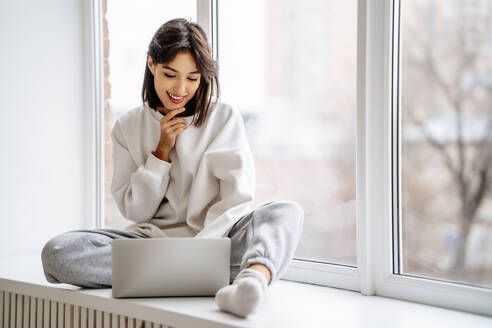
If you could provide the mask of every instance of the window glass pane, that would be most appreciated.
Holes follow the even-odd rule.
[[[403,257],[401,273],[492,287],[492,68],[492,1],[404,0],[402,4],[402,200],[402,245]]]
[[[298,259],[356,265],[355,186],[356,64],[357,1],[239,1],[219,1],[219,59],[222,100],[240,110],[243,115],[250,144],[255,155],[257,175],[256,205],[279,199],[297,201],[305,210],[305,220],[303,236],[295,255]]]
[[[129,1],[107,0],[107,10],[105,14],[106,25],[104,30],[105,44],[105,100],[106,104],[105,115],[105,155],[106,173],[105,180],[105,228],[122,229],[133,222],[129,221],[122,217],[110,193],[110,187],[112,172],[110,130],[120,115],[142,104],[141,92],[146,61],[146,52],[149,44],[154,34],[160,26],[170,19],[180,17],[196,21],[196,0],[189,0],[176,2],[167,0],[149,0]]]

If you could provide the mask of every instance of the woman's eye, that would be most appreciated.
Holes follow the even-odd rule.
[[[173,78],[177,76],[175,75],[171,75],[167,73],[164,73],[165,76],[171,78]],[[188,78],[188,80],[192,81],[196,81],[198,80],[197,78],[193,79],[194,78]]]

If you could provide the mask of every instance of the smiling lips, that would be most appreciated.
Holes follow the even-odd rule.
[[[168,96],[170,100],[174,103],[179,103],[183,101],[184,99],[184,97],[181,97],[173,95],[169,93],[168,92]]]

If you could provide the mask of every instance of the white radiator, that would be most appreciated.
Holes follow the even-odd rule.
[[[170,326],[165,325],[117,314],[84,307],[57,301],[4,291],[0,291],[0,328],[18,328],[22,327],[26,328],[30,327],[45,328],[72,328],[90,328],[94,327],[99,328],[173,328]]]

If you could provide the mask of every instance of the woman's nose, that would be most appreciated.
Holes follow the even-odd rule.
[[[185,94],[186,88],[185,82],[183,81],[179,81],[175,86],[174,88],[176,93],[177,93],[181,96]]]

